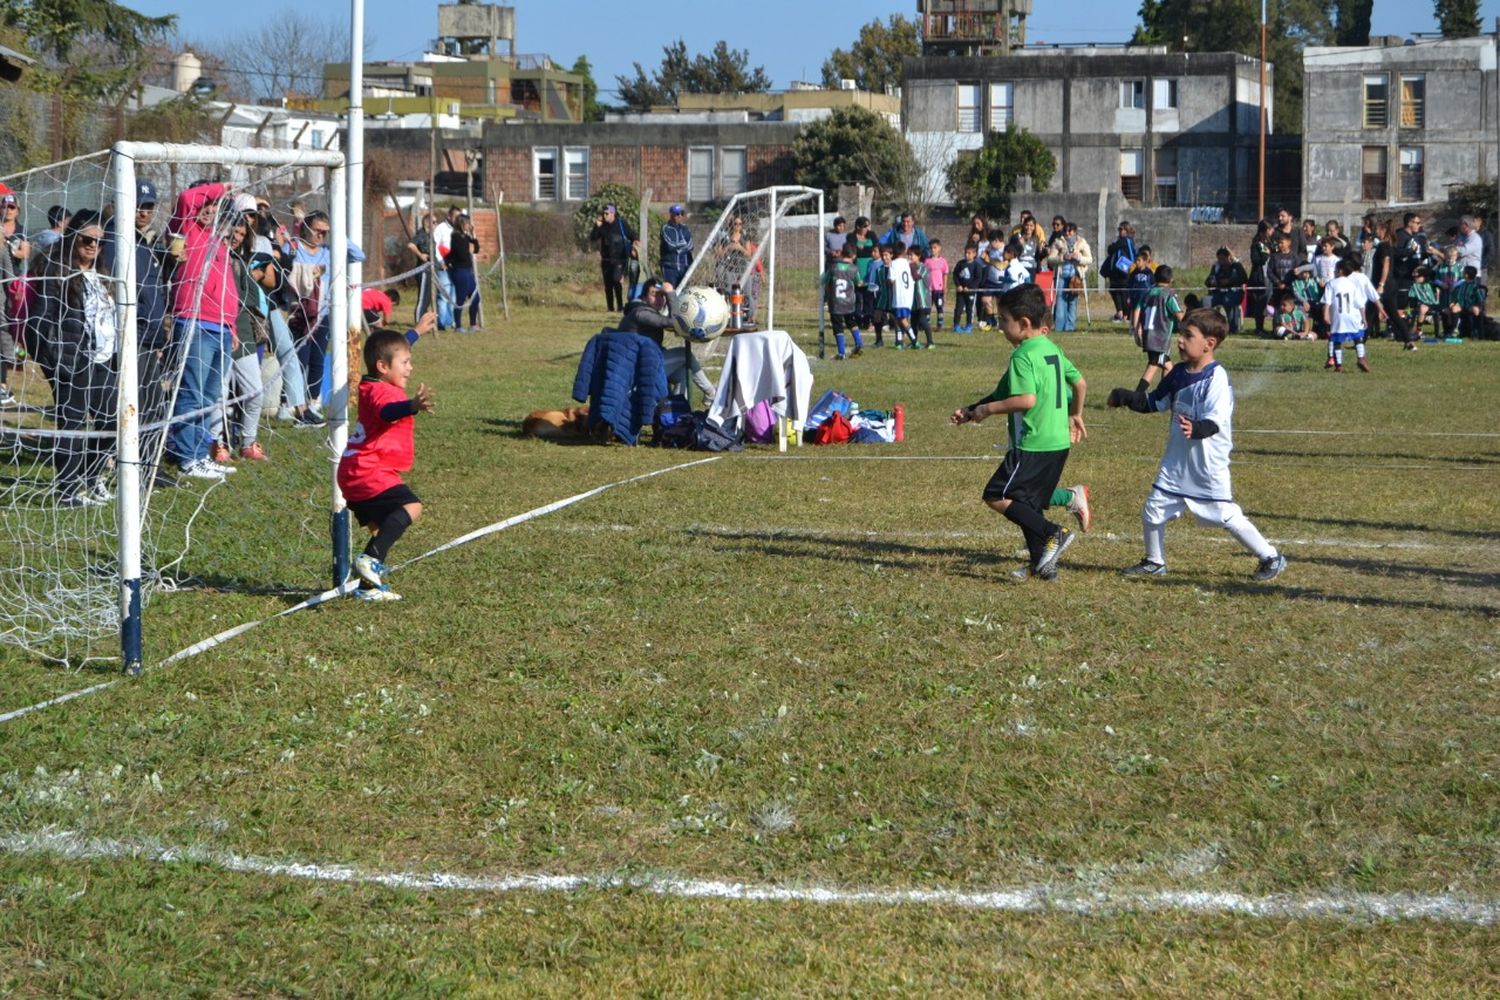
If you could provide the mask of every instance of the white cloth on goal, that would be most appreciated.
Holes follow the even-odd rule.
[[[734,335],[731,339],[728,353],[707,420],[717,426],[738,419],[761,401],[768,401],[779,416],[792,419],[796,427],[801,428],[807,417],[813,380],[807,356],[785,331],[769,330]]]

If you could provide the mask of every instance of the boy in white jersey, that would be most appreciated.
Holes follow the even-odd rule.
[[[1372,303],[1377,308],[1381,322],[1387,318],[1377,292],[1367,277],[1347,259],[1341,259],[1336,267],[1336,277],[1326,286],[1322,299],[1325,321],[1329,327],[1329,353],[1325,368],[1338,372],[1343,372],[1343,348],[1346,343],[1354,343],[1358,368],[1367,374],[1371,369],[1366,357],[1366,323],[1367,309]]]
[[[886,280],[890,288],[890,304],[896,327],[896,346],[900,350],[905,339],[910,338],[913,348],[918,344],[911,323],[915,278],[906,254],[906,247],[898,241],[891,246],[892,258],[887,268]]]
[[[1172,411],[1166,448],[1154,484],[1142,511],[1146,557],[1138,564],[1122,571],[1127,576],[1165,576],[1164,544],[1166,524],[1187,510],[1202,524],[1223,527],[1260,560],[1252,578],[1264,582],[1279,576],[1286,566],[1286,558],[1270,545],[1233,500],[1229,468],[1232,445],[1233,392],[1225,369],[1214,359],[1214,351],[1228,336],[1227,320],[1214,309],[1200,308],[1187,312],[1177,333],[1177,350],[1181,361],[1152,391],[1113,389],[1107,402],[1110,407],[1126,406],[1140,413]]]

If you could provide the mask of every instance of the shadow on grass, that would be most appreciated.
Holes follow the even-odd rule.
[[[993,580],[1001,568],[997,563],[1013,562],[1020,566],[1020,560],[1011,558],[1011,552],[1020,550],[1021,540],[1018,534],[1013,543],[1003,542],[990,552],[970,547],[948,546],[926,546],[890,541],[833,538],[822,535],[782,531],[739,531],[727,529],[692,528],[687,532],[694,536],[722,540],[725,544],[716,547],[723,551],[752,551],[761,555],[801,560],[816,559],[842,564],[853,562],[911,571],[936,570],[940,561],[950,561],[958,564],[961,575],[983,580]]]
[[[1012,554],[1020,549],[1020,539],[1004,541],[989,551],[957,546],[926,546],[890,541],[831,538],[821,535],[790,532],[763,532],[692,528],[693,535],[722,541],[716,549],[798,560],[816,559],[844,565],[852,562],[910,571],[944,572],[987,582],[1004,582],[1009,571],[1023,562]],[[1131,582],[1135,585],[1205,588],[1235,596],[1277,596],[1289,600],[1358,605],[1365,608],[1386,608],[1473,614],[1493,619],[1500,618],[1500,606],[1454,604],[1413,598],[1342,594],[1281,583],[1176,574]],[[1394,566],[1366,560],[1323,558],[1297,558],[1296,562],[1323,564],[1372,575],[1416,577],[1441,575],[1472,586],[1493,587],[1500,583],[1500,574],[1473,573],[1412,566]],[[1116,576],[1124,566],[1080,561],[1065,557],[1060,566],[1060,572],[1091,572]]]
[[[1454,528],[1418,524],[1409,522],[1386,522],[1349,518],[1327,517],[1266,511],[1246,510],[1246,515],[1252,519],[1260,519],[1303,522],[1330,526],[1379,530],[1451,535],[1457,537],[1491,540],[1500,538],[1500,531]]]
[[[1500,586],[1500,573],[1461,570],[1446,566],[1433,566],[1411,565],[1364,559],[1317,556],[1296,556],[1296,562],[1327,566],[1380,577],[1431,579],[1467,586],[1490,588]]]
[[[1372,460],[1393,459],[1428,462],[1443,462],[1459,465],[1500,465],[1500,455],[1492,454],[1461,456],[1447,456],[1428,453],[1378,452],[1344,452],[1238,447],[1234,451],[1239,455],[1250,455],[1266,457],[1285,457],[1315,459],[1368,459]]]
[[[1260,582],[1249,580],[1217,580],[1170,575],[1138,581],[1140,586],[1167,586],[1200,588],[1236,596],[1278,596],[1286,600],[1355,605],[1362,609],[1378,608],[1441,612],[1475,615],[1491,619],[1500,619],[1500,607],[1471,604],[1455,604],[1412,598],[1387,597],[1365,594],[1352,595],[1335,593],[1312,587],[1303,587],[1275,582]],[[1298,560],[1305,562],[1318,562],[1322,560]]]
[[[260,597],[278,598],[289,607],[297,604],[327,589],[327,585],[303,585],[279,582],[249,582],[243,579],[220,574],[204,573],[177,579],[177,591],[200,590]]]

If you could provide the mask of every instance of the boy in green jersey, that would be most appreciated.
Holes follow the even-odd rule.
[[[1010,449],[982,493],[985,503],[1022,529],[1031,558],[1029,570],[1041,579],[1055,579],[1058,559],[1075,538],[1071,531],[1049,521],[1042,515],[1057,487],[1071,447],[1087,436],[1082,413],[1086,391],[1085,379],[1047,335],[1050,314],[1043,291],[1032,283],[1007,291],[998,301],[997,316],[1007,341],[1014,347],[1006,370],[994,393],[975,403],[954,411],[950,419],[956,425],[981,422],[989,416],[1006,415],[1010,417]]]

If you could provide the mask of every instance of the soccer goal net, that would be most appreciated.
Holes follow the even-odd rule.
[[[122,143],[111,150],[3,178],[3,315],[0,319],[0,546],[0,637],[37,655],[74,666],[123,656],[127,670],[140,665],[142,608],[160,601],[163,637],[200,638],[210,629],[214,600],[171,608],[172,591],[232,591],[271,595],[320,590],[347,565],[347,523],[331,472],[346,438],[348,297],[343,158],[338,152]]]
[[[708,236],[700,242],[694,260],[680,287],[712,286],[728,297],[739,294],[743,328],[780,329],[805,342],[816,333],[822,355],[824,331],[820,289],[824,267],[824,200],[822,191],[805,187],[778,186],[737,194],[716,218]]]

